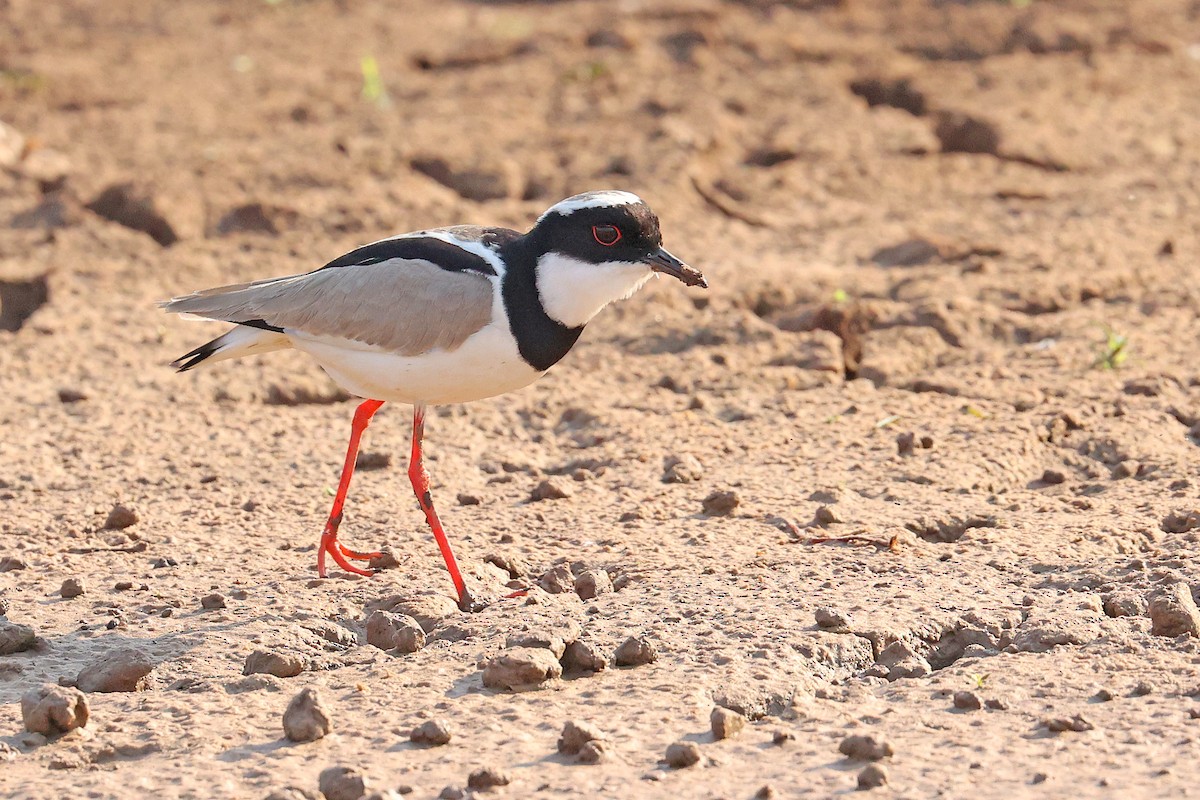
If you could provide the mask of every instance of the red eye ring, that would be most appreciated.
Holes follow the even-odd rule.
[[[611,225],[597,225],[592,227],[593,236],[596,242],[604,246],[612,246],[618,243],[622,237],[622,233],[618,227]]]

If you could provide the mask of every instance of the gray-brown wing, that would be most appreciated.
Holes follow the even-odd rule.
[[[174,299],[164,304],[165,310],[235,323],[259,323],[312,335],[338,337],[375,345],[409,357],[440,348],[452,351],[492,320],[493,285],[487,277],[472,271],[446,271],[427,261],[393,259],[379,263],[318,270],[307,274],[212,289]]]

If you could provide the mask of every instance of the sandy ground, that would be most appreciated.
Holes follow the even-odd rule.
[[[856,733],[890,744],[878,797],[1194,797],[1200,794],[1200,641],[1191,593],[1200,589],[1200,326],[1200,9],[1186,0],[707,2],[58,2],[3,0],[0,16],[0,119],[26,140],[0,139],[0,564],[0,634],[33,628],[33,646],[0,657],[0,794],[13,797],[261,797],[290,786],[314,793],[327,767],[360,769],[372,790],[452,798],[485,766],[511,780],[493,793],[515,797],[832,797],[854,792],[867,762],[838,751]],[[661,215],[668,247],[709,275],[708,293],[661,281],[595,320],[574,352],[538,385],[507,397],[432,413],[426,438],[436,500],[462,560],[482,592],[534,585],[555,566],[613,577],[617,590],[588,599],[544,590],[461,613],[405,477],[409,410],[386,405],[365,439],[377,467],[357,475],[341,532],[350,545],[391,547],[400,565],[371,579],[315,578],[315,545],[332,497],[353,406],[312,364],[286,353],[177,376],[165,364],[222,328],[162,316],[153,301],[200,287],[308,270],[357,244],[399,231],[468,221],[524,227],[547,205],[573,192],[612,186],[640,192]],[[654,646],[656,661],[552,678],[524,693],[484,688],[482,667],[531,630],[608,656],[631,635]],[[19,698],[46,682],[93,687],[99,660],[134,648],[150,670],[135,691],[88,691],[89,725],[49,741],[24,731]],[[379,608],[419,612],[428,643],[408,655],[368,645],[364,620]],[[284,739],[283,709],[306,686],[319,689],[334,729],[317,742]],[[555,750],[567,720],[592,723],[605,737],[598,765]],[[717,703],[752,717],[739,736],[714,742],[709,714]],[[409,730],[434,717],[449,725],[449,745],[414,745]],[[695,743],[700,763],[676,770],[663,761],[669,744]],[[274,653],[278,676],[242,674],[254,651]],[[530,501],[545,479],[569,496]],[[712,493],[734,492],[737,508],[713,508]],[[65,579],[81,581],[82,595],[62,597]],[[104,528],[117,504],[135,513]]]

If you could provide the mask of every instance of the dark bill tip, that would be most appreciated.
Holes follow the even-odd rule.
[[[665,248],[661,248],[647,258],[646,262],[653,271],[667,274],[676,278],[688,286],[698,286],[702,288],[709,288],[706,280],[701,272],[691,267],[671,254]]]

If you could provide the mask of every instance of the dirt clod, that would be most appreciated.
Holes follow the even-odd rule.
[[[571,495],[571,491],[565,482],[554,478],[548,478],[541,481],[532,491],[530,495],[530,502],[536,502],[550,500],[565,499]]]
[[[567,721],[564,726],[557,743],[558,752],[569,755],[577,755],[586,743],[601,740],[605,738],[602,731],[590,723],[582,721]]]
[[[320,692],[315,687],[309,687],[300,691],[289,703],[283,716],[283,727],[286,738],[295,742],[310,742],[325,737],[332,729],[332,720],[330,712]]]
[[[815,621],[818,627],[824,630],[839,632],[849,631],[852,621],[849,615],[836,609],[828,607],[818,607],[814,613]]]
[[[431,746],[440,746],[448,744],[452,738],[452,733],[447,722],[441,719],[430,719],[415,727],[410,733],[410,740],[415,743]]]
[[[1151,631],[1154,635],[1174,637],[1185,634],[1200,638],[1200,612],[1186,583],[1178,582],[1156,591],[1149,599],[1148,610],[1152,625]]]
[[[560,564],[545,572],[538,581],[538,585],[549,594],[565,594],[575,591],[575,580],[570,568],[569,564]]]
[[[1047,718],[1044,722],[1045,727],[1052,732],[1084,732],[1093,730],[1095,726],[1091,722],[1081,715],[1078,714],[1070,717],[1057,717]]]
[[[222,609],[227,607],[226,599],[221,593],[212,593],[203,597],[200,602],[203,609],[210,610]]]
[[[178,242],[179,236],[175,229],[159,209],[153,189],[148,186],[128,182],[111,185],[86,206],[93,213],[134,230],[146,233],[160,245],[166,247]]]
[[[122,504],[116,504],[110,511],[104,523],[103,528],[110,530],[116,530],[128,528],[139,522],[139,515],[135,510]]]
[[[243,675],[265,674],[283,678],[299,675],[307,666],[308,660],[295,652],[259,649],[253,652],[246,658],[243,670]]]
[[[400,562],[392,549],[386,546],[380,549],[379,554],[368,561],[368,568],[377,572],[385,570],[395,569],[400,566]]]
[[[485,767],[474,770],[468,777],[468,787],[473,790],[484,791],[511,784],[511,776],[506,772],[494,767]]]
[[[978,710],[982,708],[982,702],[978,695],[970,691],[958,691],[954,693],[952,700],[953,705],[956,709],[965,710]]]
[[[669,745],[665,754],[665,761],[671,768],[678,769],[694,766],[701,761],[701,753],[698,745],[693,742],[681,741]]]
[[[715,739],[720,740],[736,737],[745,727],[748,722],[743,715],[733,710],[718,706],[713,708],[710,717],[711,730]]]
[[[69,578],[64,580],[60,588],[60,596],[66,599],[74,598],[83,595],[86,591],[86,586],[83,580],[79,578]]]
[[[616,665],[622,667],[640,666],[654,662],[657,658],[657,650],[650,641],[642,637],[628,637],[615,651],[613,660]]]
[[[33,647],[36,641],[36,637],[34,631],[31,627],[10,622],[0,619],[0,655],[8,655],[24,651]]]
[[[21,697],[21,709],[24,726],[27,731],[42,734],[49,737],[86,726],[89,718],[89,709],[86,696],[77,689],[49,684],[45,684],[37,688],[28,691]]]
[[[599,672],[607,668],[609,660],[595,644],[589,641],[578,640],[568,644],[562,657],[561,662],[565,673]]]
[[[410,616],[375,610],[368,619],[366,626],[366,636],[368,644],[386,650],[394,649],[403,654],[415,652],[426,645],[426,635],[419,623]]]
[[[368,783],[366,778],[358,769],[344,766],[335,766],[325,769],[320,773],[318,782],[320,792],[325,796],[326,800],[357,800],[365,795],[368,789]]]
[[[611,579],[605,570],[599,569],[597,570],[589,570],[582,573],[575,579],[574,586],[575,591],[581,599],[586,600],[593,599],[601,595],[610,593],[614,590]]]
[[[894,752],[892,745],[888,742],[869,735],[851,735],[842,740],[838,748],[840,753],[853,760],[870,761],[877,761],[892,756]]]
[[[130,692],[146,689],[148,677],[157,664],[149,654],[139,649],[126,647],[106,654],[82,669],[76,678],[75,685],[83,692]]]
[[[519,690],[539,687],[549,681],[562,676],[562,666],[550,650],[540,648],[516,647],[499,654],[488,661],[483,670],[483,683],[485,687],[496,689]]]
[[[718,490],[707,495],[702,502],[703,513],[708,516],[727,516],[733,513],[741,503],[740,498],[736,492]]]
[[[664,459],[664,471],[662,477],[662,483],[689,483],[698,481],[703,477],[704,471],[703,466],[697,458],[691,455],[684,455],[680,456],[670,456]]]
[[[888,774],[885,768],[877,764],[870,764],[860,771],[857,777],[857,788],[860,790],[869,790],[885,785],[888,781]]]

